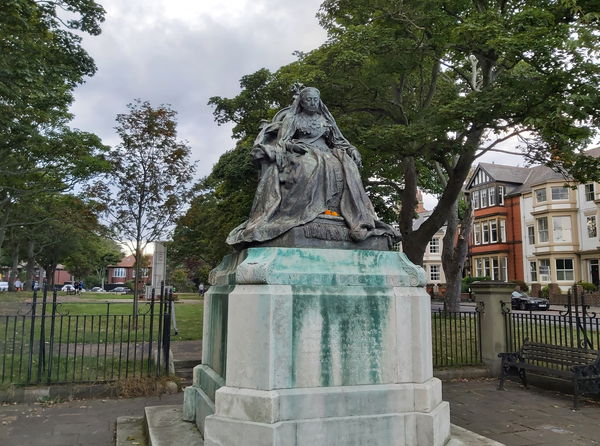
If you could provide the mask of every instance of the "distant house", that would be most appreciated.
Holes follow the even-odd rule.
[[[134,269],[135,260],[133,255],[128,255],[115,265],[110,265],[107,267],[108,273],[108,284],[123,284],[126,282],[135,280],[135,267]],[[144,283],[149,282],[151,275],[152,256],[149,255],[144,256],[143,266],[141,269],[141,279]]]
[[[475,277],[488,277],[492,280],[499,281],[524,280],[521,223],[520,192],[523,185],[531,172],[532,169],[485,163],[480,163],[467,183],[466,192],[470,197],[474,216],[472,236],[469,248],[470,270],[471,275]]]
[[[474,215],[473,235],[469,249],[470,267],[472,276],[487,276],[494,280],[505,281],[522,280],[538,287],[555,284],[564,292],[577,281],[586,281],[600,286],[600,233],[597,228],[600,217],[600,185],[596,183],[580,184],[545,166],[526,168],[494,164],[480,163],[468,181],[466,191],[470,194]],[[587,156],[600,157],[600,147],[586,152]]]
[[[54,274],[54,279],[53,283],[56,285],[63,285],[66,283],[73,283],[75,279],[71,272],[67,270],[65,266],[59,263],[56,268]],[[43,270],[39,269],[36,275],[35,280],[40,281],[42,280],[40,276],[44,274]]]

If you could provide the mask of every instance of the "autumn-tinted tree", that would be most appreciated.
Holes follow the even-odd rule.
[[[117,130],[122,142],[107,154],[113,168],[104,183],[97,183],[92,190],[102,197],[107,217],[110,221],[110,228],[117,239],[129,245],[135,258],[135,277],[140,277],[141,260],[146,244],[166,238],[190,197],[190,183],[195,167],[190,160],[190,149],[186,143],[177,139],[176,112],[166,105],[154,107],[149,103],[137,100],[128,105],[129,113],[117,115]],[[134,283],[136,311],[139,285],[137,279]]]

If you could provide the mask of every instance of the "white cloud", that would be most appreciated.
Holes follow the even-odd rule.
[[[311,50],[324,42],[326,35],[314,17],[322,0],[229,0],[99,0],[107,12],[102,34],[96,37],[84,36],[84,46],[95,60],[98,67],[97,74],[76,90],[76,100],[72,108],[75,117],[72,126],[98,134],[106,144],[114,145],[120,142],[114,132],[116,114],[126,111],[126,104],[137,98],[156,104],[169,103],[179,114],[179,137],[189,141],[192,148],[193,158],[200,161],[199,175],[206,175],[222,153],[233,147],[229,126],[218,127],[213,121],[212,110],[206,103],[211,96],[231,97],[239,92],[239,78],[264,67],[274,70],[294,60],[293,50]]]

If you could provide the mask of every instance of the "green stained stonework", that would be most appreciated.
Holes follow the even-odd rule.
[[[393,332],[389,325],[391,317],[390,308],[392,304],[393,294],[388,287],[323,287],[293,286],[292,347],[292,387],[302,387],[307,379],[307,370],[314,368],[319,369],[319,386],[373,384],[382,383],[382,368],[386,353],[386,339],[393,343]],[[311,367],[307,367],[307,362],[311,363]]]
[[[303,248],[282,248],[266,247],[264,248],[251,248],[225,256],[224,260],[211,274],[210,280],[212,285],[268,284],[330,286],[365,286],[369,287],[386,286],[424,286],[426,281],[423,269],[411,263],[404,254],[396,251],[355,250]]]
[[[211,287],[205,298],[203,349],[203,364],[195,373],[194,390],[185,393],[186,420],[195,418],[197,426],[202,427],[204,418],[212,413],[217,389],[223,385],[227,389],[253,389],[257,391],[273,391],[279,389],[326,388],[367,385],[389,385],[411,379],[413,359],[404,344],[415,329],[408,315],[413,301],[409,296],[424,295],[424,291],[415,289],[425,285],[424,269],[414,265],[400,252],[391,251],[262,247],[248,249],[225,256],[221,264],[210,273]],[[414,365],[415,370],[425,370],[423,379],[429,379],[429,365]],[[423,332],[427,337],[431,330],[425,327]],[[400,350],[403,358],[401,366],[399,359]]]

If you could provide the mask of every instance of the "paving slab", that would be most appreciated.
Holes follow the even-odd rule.
[[[144,426],[144,417],[140,416],[123,416],[117,418],[116,431],[116,446],[147,446],[147,441]]]
[[[443,386],[443,399],[450,402],[451,422],[509,446],[531,446],[600,445],[600,403],[586,398],[579,411],[572,411],[572,396],[570,395],[533,386],[528,389],[513,381],[506,383],[506,391],[496,390],[497,379],[479,379],[467,381],[462,380],[445,382]]]
[[[110,446],[115,444],[115,430],[117,418],[121,416],[143,416],[145,406],[183,404],[183,393],[169,395],[127,399],[77,400],[53,403],[5,404],[0,407],[0,444],[16,446]]]
[[[578,411],[571,411],[572,396],[531,386],[528,390],[513,381],[506,383],[506,392],[496,390],[496,380],[490,379],[446,381],[443,386],[443,398],[450,403],[452,423],[509,446],[589,446],[600,445],[600,403],[586,399]],[[84,400],[61,402],[54,404],[7,404],[0,406],[0,444],[15,446],[109,446],[115,444],[115,429],[117,418],[121,416],[142,417],[146,406],[174,405],[181,407],[183,400],[183,393],[157,397],[122,399]]]

